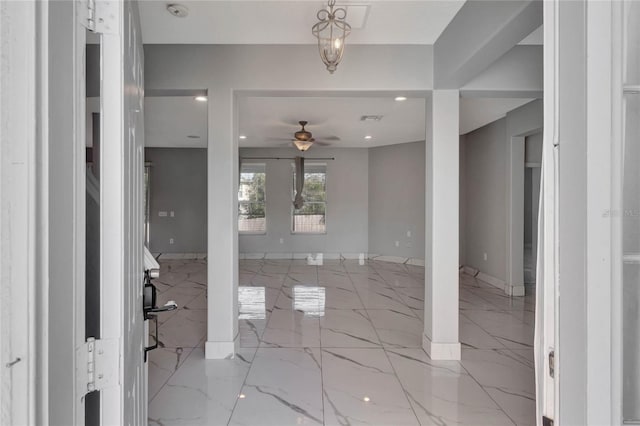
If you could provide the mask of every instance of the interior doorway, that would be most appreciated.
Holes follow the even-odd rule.
[[[524,251],[523,255],[524,265],[524,282],[525,286],[535,286],[536,278],[537,253],[538,241],[538,225],[540,194],[542,149],[542,132],[525,137],[524,208]]]
[[[158,328],[153,323],[149,334],[149,346],[159,346],[148,352],[148,404],[167,405],[161,402],[169,392],[173,375],[185,361],[205,358],[200,346],[207,334],[207,277],[208,213],[208,95],[206,90],[146,90],[144,106],[145,126],[145,150],[144,205],[146,246],[160,265],[159,277],[150,279],[157,292],[156,305],[160,307],[176,303],[177,309],[157,314]]]

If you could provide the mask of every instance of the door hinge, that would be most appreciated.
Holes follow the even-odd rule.
[[[550,350],[548,356],[548,360],[549,376],[554,379],[555,371],[555,352],[554,350]]]
[[[110,34],[116,34],[118,29],[117,23],[118,9],[118,1],[96,0],[80,0],[80,21],[87,29],[95,33]]]
[[[101,390],[118,385],[119,381],[120,359],[119,339],[96,339],[91,336],[78,350],[78,372],[79,388],[83,390],[87,393],[97,390]]]

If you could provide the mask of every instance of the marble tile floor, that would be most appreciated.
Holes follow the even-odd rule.
[[[161,349],[149,353],[149,424],[161,426],[178,425],[378,425],[535,425],[535,404],[532,342],[533,336],[534,294],[530,287],[526,297],[510,298],[497,289],[468,275],[460,275],[460,336],[463,348],[461,361],[431,361],[421,348],[423,325],[424,267],[371,261],[362,266],[356,261],[325,261],[324,266],[307,266],[303,260],[244,260],[240,261],[239,314],[239,349],[234,359],[205,361],[203,348],[206,335],[206,261],[168,260],[161,263],[161,277],[155,281],[160,291],[160,303],[173,298],[181,308],[163,318],[159,332]]]

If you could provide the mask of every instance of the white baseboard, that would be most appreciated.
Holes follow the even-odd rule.
[[[479,271],[476,269],[466,265],[462,267],[463,272],[469,275],[475,276]]]
[[[382,255],[378,255],[380,256],[369,257],[370,260],[378,261],[382,261],[392,263],[396,263],[403,264],[407,262],[408,258],[395,256]]]
[[[412,258],[366,253],[321,253],[324,260],[355,260],[364,259],[387,262],[411,265],[425,267],[425,260],[420,258]],[[239,259],[244,260],[259,260],[263,259],[282,260],[302,260],[306,259],[310,256],[316,259],[319,253],[298,252],[298,253],[271,253],[239,253]]]
[[[424,267],[425,265],[425,260],[423,259],[413,258],[409,258],[407,262],[406,263],[407,265],[420,266]]]
[[[422,341],[423,348],[431,360],[454,360],[459,361],[461,358],[461,343],[442,343],[432,342],[429,337],[423,334],[423,343]]]
[[[379,255],[371,255],[370,253],[369,258],[370,260],[381,261],[393,263],[397,263],[418,266],[425,266],[425,260],[418,258],[411,258],[395,256]]]
[[[491,285],[504,290],[505,286],[505,282],[504,281],[485,273],[480,271],[477,275],[476,278],[485,282]]]
[[[265,259],[278,260],[289,260],[293,259],[293,253],[265,253],[263,258]]]
[[[233,341],[205,341],[205,359],[230,359],[234,357],[238,347],[238,337]]]
[[[207,253],[158,253],[159,257],[153,255],[159,260],[180,260],[182,259],[197,260],[207,259]]]
[[[463,268],[463,272],[491,285],[504,291],[506,295],[518,297],[525,295],[525,289],[524,284],[520,285],[514,285],[506,282],[502,280],[480,271],[472,267],[464,265]]]

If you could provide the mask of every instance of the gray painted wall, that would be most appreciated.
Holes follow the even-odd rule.
[[[524,196],[525,206],[525,221],[524,219],[525,231],[524,238],[525,246],[529,245],[532,246],[537,234],[537,210],[539,205],[540,187],[540,168],[529,167],[525,169],[525,192]],[[542,160],[542,148],[543,136],[541,132],[525,138],[525,163],[533,163],[540,164]]]
[[[525,163],[541,163],[542,158],[543,134],[544,133],[540,132],[526,137],[525,142]]]
[[[507,176],[506,119],[503,118],[466,135],[465,148],[465,166],[461,176],[466,190],[466,205],[468,210],[464,229],[466,250],[465,254],[466,264],[502,280],[506,280],[506,257],[507,189],[506,180]],[[484,253],[488,255],[484,261]]]
[[[156,253],[207,253],[207,150],[192,148],[145,148],[145,160],[152,163],[150,186],[151,191],[150,200],[150,251]],[[166,217],[159,217],[159,211],[168,212]],[[169,215],[170,211],[176,212],[174,218]],[[174,238],[174,244],[170,244],[170,238]]]
[[[369,149],[369,253],[425,259],[425,142],[410,143]],[[400,247],[394,246],[397,240]],[[406,235],[409,231],[411,236]]]
[[[465,197],[463,204],[466,211],[464,224],[461,228],[465,245],[464,264],[476,268],[485,273],[500,280],[507,281],[507,231],[509,224],[507,205],[507,181],[509,177],[509,162],[507,146],[512,136],[521,135],[535,129],[541,129],[543,116],[542,101],[538,100],[527,104],[509,113],[503,118],[467,134],[461,141],[464,146],[464,154],[462,158],[464,165],[461,170],[461,185],[464,189]],[[485,252],[488,260],[483,260]]]
[[[464,178],[466,161],[466,135],[460,135],[459,158],[460,163],[459,168],[460,172],[459,187],[459,261],[460,265],[466,265],[466,234],[465,229],[467,217],[467,200],[466,179]]]
[[[352,149],[328,148],[314,150],[304,155],[308,163],[314,157],[335,157],[334,161],[319,161],[327,164],[327,199],[326,234],[318,235],[291,234],[291,222],[292,160],[244,160],[245,162],[266,163],[266,235],[252,235],[240,234],[239,239],[239,253],[368,253],[368,205],[369,201],[368,182],[369,153],[367,149]],[[277,149],[247,149],[240,149],[240,157],[293,157],[300,153],[296,150],[287,148]]]

